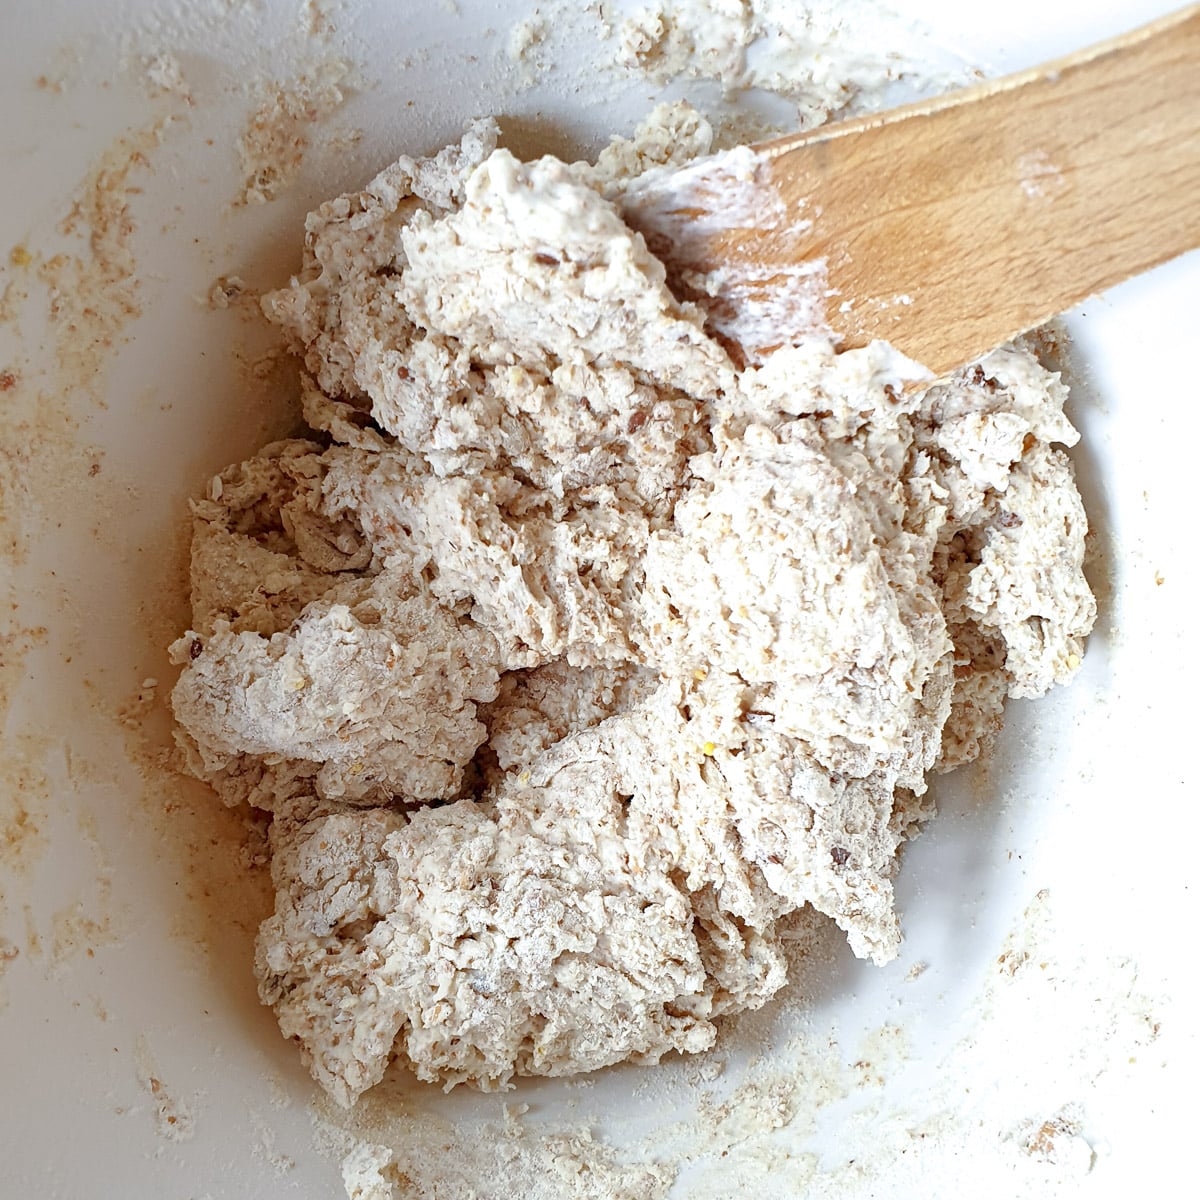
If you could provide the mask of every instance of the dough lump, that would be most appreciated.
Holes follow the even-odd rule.
[[[679,153],[663,129],[686,128],[696,151],[712,139],[701,118],[679,106],[656,112],[631,142],[616,141],[595,165],[515,160],[486,121],[432,159],[400,159],[359,192],[328,201],[308,218],[302,272],[263,303],[299,358],[310,439],[279,442],[220,474],[194,509],[192,626],[172,648],[182,674],[172,697],[190,767],[227,800],[270,810],[276,906],[257,939],[259,992],[333,1097],[349,1105],[398,1058],[426,1080],[501,1088],[516,1074],[560,1075],[711,1046],[719,1016],[761,1005],[786,982],[780,940],[790,914],[809,904],[841,926],[857,954],[886,962],[900,939],[891,890],[898,849],[927,816],[926,777],[980,755],[1000,727],[1005,696],[1037,696],[1077,671],[1096,609],[1082,572],[1086,520],[1064,450],[1078,437],[1061,412],[1066,390],[1024,344],[1004,347],[949,379],[932,382],[883,343],[840,354],[817,334],[742,368],[706,333],[704,311],[671,295],[662,266],[621,220],[619,198],[630,177]]]

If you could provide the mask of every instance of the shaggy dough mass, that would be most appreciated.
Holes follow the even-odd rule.
[[[615,141],[595,165],[516,161],[484,121],[432,160],[399,160],[358,193],[331,200],[308,218],[303,272],[263,304],[304,362],[304,406],[314,439],[278,442],[221,474],[194,508],[193,627],[172,648],[182,673],[172,698],[191,767],[228,801],[270,810],[276,910],[260,929],[256,966],[261,994],[330,1094],[349,1105],[399,1056],[425,1080],[499,1087],[516,1074],[559,1075],[710,1047],[719,1015],[761,1005],[786,981],[780,938],[790,913],[809,904],[839,923],[856,953],[883,962],[898,948],[891,882],[898,848],[927,816],[926,775],[974,759],[999,729],[1005,696],[1037,696],[1075,672],[1096,610],[1081,570],[1086,520],[1063,446],[1078,438],[1062,413],[1065,388],[1024,346],[1003,347],[949,380],[907,389],[915,368],[883,344],[841,354],[816,335],[740,371],[704,329],[704,312],[671,296],[662,266],[620,219],[621,189],[643,168],[704,153],[712,133],[690,108],[660,109],[632,141]]]

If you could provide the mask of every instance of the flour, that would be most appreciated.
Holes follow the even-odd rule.
[[[170,1142],[182,1142],[190,1140],[194,1135],[194,1117],[192,1106],[164,1081],[156,1064],[153,1053],[145,1036],[139,1036],[136,1043],[134,1056],[138,1083],[148,1096],[150,1106],[154,1111],[155,1122],[160,1137]]]
[[[433,159],[401,159],[359,193],[330,201],[309,218],[303,272],[263,304],[305,364],[306,415],[335,442],[284,441],[220,475],[195,510],[192,628],[172,648],[183,671],[172,697],[193,769],[230,799],[270,809],[276,909],[258,938],[259,989],[325,1089],[345,1106],[378,1082],[397,1053],[425,1080],[504,1088],[514,1074],[561,1075],[712,1046],[719,1016],[761,1006],[787,979],[780,921],[806,905],[836,921],[857,954],[886,962],[899,945],[891,882],[898,848],[927,817],[926,774],[972,759],[998,727],[1005,694],[1038,695],[1077,670],[1095,609],[1081,571],[1085,522],[1062,446],[1077,439],[1061,412],[1064,390],[1026,348],[1004,348],[950,380],[920,386],[922,370],[880,344],[841,355],[817,332],[739,370],[707,330],[704,305],[675,299],[660,263],[620,217],[628,166],[672,159],[663,127],[691,129],[693,145],[712,143],[696,113],[666,107],[595,166],[514,159],[485,121]]]
[[[1014,1139],[1031,1159],[1062,1170],[1065,1174],[1077,1176],[1085,1175],[1091,1170],[1095,1157],[1095,1152],[1082,1133],[1080,1114],[1072,1108],[1067,1108],[1040,1122],[1034,1120],[1026,1122],[1014,1134]]]
[[[393,1200],[398,1195],[424,1196],[435,1195],[451,1200],[470,1200],[485,1195],[496,1197],[520,1194],[523,1200],[554,1200],[566,1194],[581,1200],[664,1200],[672,1178],[670,1170],[654,1166],[628,1166],[620,1163],[611,1149],[582,1129],[539,1137],[523,1127],[516,1113],[483,1131],[485,1151],[470,1160],[446,1152],[449,1147],[414,1142],[399,1150],[363,1141],[342,1158],[343,1181],[349,1200]],[[519,1192],[510,1190],[517,1179]]]
[[[756,362],[781,344],[799,341],[812,331],[822,328],[829,288],[825,259],[819,258],[792,265],[729,260],[718,268],[701,272],[687,264],[703,259],[701,252],[714,234],[746,228],[777,229],[785,222],[798,231],[812,226],[802,202],[797,211],[788,212],[767,180],[762,157],[750,147],[741,146],[679,166],[673,161],[646,170],[619,190],[624,218],[645,237],[648,245],[668,268],[677,291],[704,306],[709,331]],[[922,372],[914,363],[908,369],[916,379]]]
[[[260,104],[250,115],[236,145],[244,180],[234,204],[238,206],[263,204],[274,200],[298,175],[315,130],[343,104],[348,71],[345,61],[330,59],[289,81],[264,83],[261,87]]]
[[[780,99],[791,108],[786,117],[771,120],[790,132],[806,129],[851,112],[885,106],[899,83],[918,77],[923,88],[942,89],[965,80],[961,65],[938,69],[931,60],[931,46],[914,36],[914,30],[878,4],[849,0],[791,5],[769,0],[657,0],[614,22],[612,30],[620,69],[663,85],[682,78],[715,81],[726,95],[725,111],[713,114],[718,123],[747,140],[773,131],[764,127],[754,131],[754,117],[731,102],[740,93],[756,92]]]
[[[509,36],[508,45],[508,56],[516,63],[527,61],[536,49],[544,43],[547,33],[547,22],[539,14],[515,24]]]
[[[147,89],[152,97],[165,96],[175,96],[190,105],[194,103],[192,95],[179,60],[175,55],[165,51],[145,56],[141,64],[144,71]]]
[[[87,391],[98,397],[110,353],[129,323],[141,314],[141,285],[133,250],[132,197],[137,194],[140,177],[149,169],[151,156],[168,136],[178,118],[162,116],[141,128],[131,130],[116,138],[89,171],[59,231],[74,243],[70,249],[36,261],[36,274],[47,291],[56,347],[56,359],[61,389]]]

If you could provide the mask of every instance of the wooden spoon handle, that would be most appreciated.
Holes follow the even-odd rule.
[[[1044,66],[899,109],[757,146],[755,184],[775,189],[789,220],[754,222],[733,214],[723,227],[717,190],[701,236],[685,237],[687,262],[671,262],[674,272],[733,265],[772,286],[801,264],[824,260],[827,277],[825,318],[848,348],[882,337],[941,375],[1094,294],[1200,244],[1200,5],[1193,5],[1131,33]]]

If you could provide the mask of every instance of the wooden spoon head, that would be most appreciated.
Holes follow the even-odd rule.
[[[679,294],[705,304],[713,333],[751,359],[816,329],[832,331],[843,349],[884,339],[940,376],[1114,284],[1200,244],[1200,4],[1131,33],[1043,67],[895,110],[699,161],[679,171],[659,170],[629,188],[625,216],[663,261]]]

